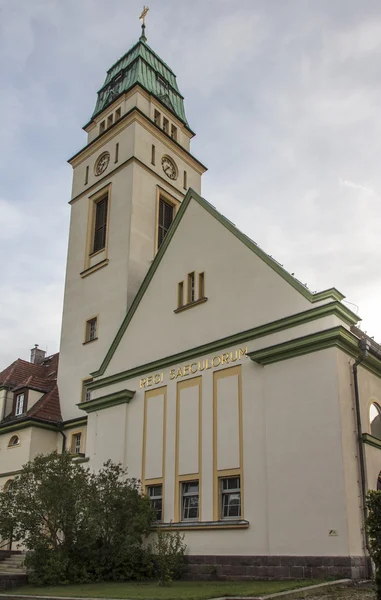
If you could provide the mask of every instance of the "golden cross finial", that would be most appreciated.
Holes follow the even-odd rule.
[[[140,21],[142,21],[144,27],[145,25],[145,18],[149,10],[149,7],[144,5],[143,10],[139,18]]]

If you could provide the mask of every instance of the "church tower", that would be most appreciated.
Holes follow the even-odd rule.
[[[108,70],[105,81],[99,92],[94,113],[84,128],[88,136],[87,145],[69,160],[73,168],[70,229],[67,262],[58,380],[63,419],[72,419],[83,415],[76,405],[87,398],[86,384],[91,378],[90,373],[98,369],[108,350],[189,187],[200,193],[201,175],[207,170],[190,152],[190,140],[194,135],[186,119],[183,97],[178,88],[175,74],[147,44],[143,22],[142,34],[138,42]]]

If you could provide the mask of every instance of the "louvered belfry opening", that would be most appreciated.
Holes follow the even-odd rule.
[[[160,198],[159,203],[159,208],[158,231],[158,248],[160,247],[166,235],[173,220],[174,214],[174,206]]]
[[[93,253],[103,249],[105,247],[106,241],[107,214],[108,210],[108,196],[106,196],[96,204],[95,228],[94,231],[94,240]]]

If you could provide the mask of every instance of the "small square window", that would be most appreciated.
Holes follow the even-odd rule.
[[[185,482],[181,484],[181,520],[198,520],[199,516],[199,481],[192,481],[190,482]]]
[[[221,507],[221,519],[241,518],[241,500],[240,477],[230,477],[228,478],[221,478],[220,481]]]
[[[155,110],[154,113],[154,123],[160,127],[161,121],[161,115],[159,111]]]
[[[156,521],[162,521],[163,516],[162,493],[162,485],[156,485],[152,486],[147,486],[147,494],[155,511],[156,517]]]
[[[169,123],[168,119],[164,117],[163,120],[163,131],[168,134],[169,132]]]
[[[86,326],[86,340],[84,341],[88,342],[93,341],[97,339],[97,317],[95,317],[87,321]]]
[[[172,124],[171,127],[171,138],[175,140],[176,142],[177,138],[177,127]]]

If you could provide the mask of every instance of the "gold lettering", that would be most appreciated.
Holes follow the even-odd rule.
[[[190,367],[190,370],[192,374],[196,373],[198,369],[197,368],[197,363],[192,363]],[[195,370],[193,370],[193,367],[195,367]]]
[[[160,374],[155,374],[154,379],[154,383],[157,384],[161,382],[161,378]]]
[[[142,378],[141,380],[140,378],[140,388],[145,388],[146,386],[146,382],[147,382],[146,378]]]
[[[205,361],[202,361],[202,367],[201,365],[201,361],[199,361],[198,364],[198,370],[200,371],[204,371],[205,369]]]
[[[190,365],[188,364],[184,366],[183,375],[185,376],[191,374],[189,373]]]
[[[222,366],[224,364],[228,364],[229,362],[229,354],[227,353],[223,354],[222,353],[221,360],[222,358],[221,362]]]
[[[248,350],[247,346],[244,350],[240,349],[239,352],[239,358],[242,358],[242,356],[246,355],[246,354]]]
[[[208,369],[212,368],[212,364],[209,365],[209,361],[207,358],[206,363],[206,367],[204,368]]]
[[[212,362],[212,366],[215,367],[219,366],[221,362],[221,357],[219,356],[215,356],[217,357],[213,357]],[[215,363],[216,359],[218,361],[216,365]]]
[[[233,352],[230,352],[230,360],[231,362],[235,362],[238,358],[238,352],[237,350]]]
[[[152,386],[153,384],[153,376],[149,376],[147,379],[147,386]]]
[[[183,373],[181,368],[180,366],[177,370],[176,378],[184,376],[183,375]]]
[[[169,373],[169,377],[171,381],[172,380],[176,378],[176,376],[175,369],[171,369]]]

